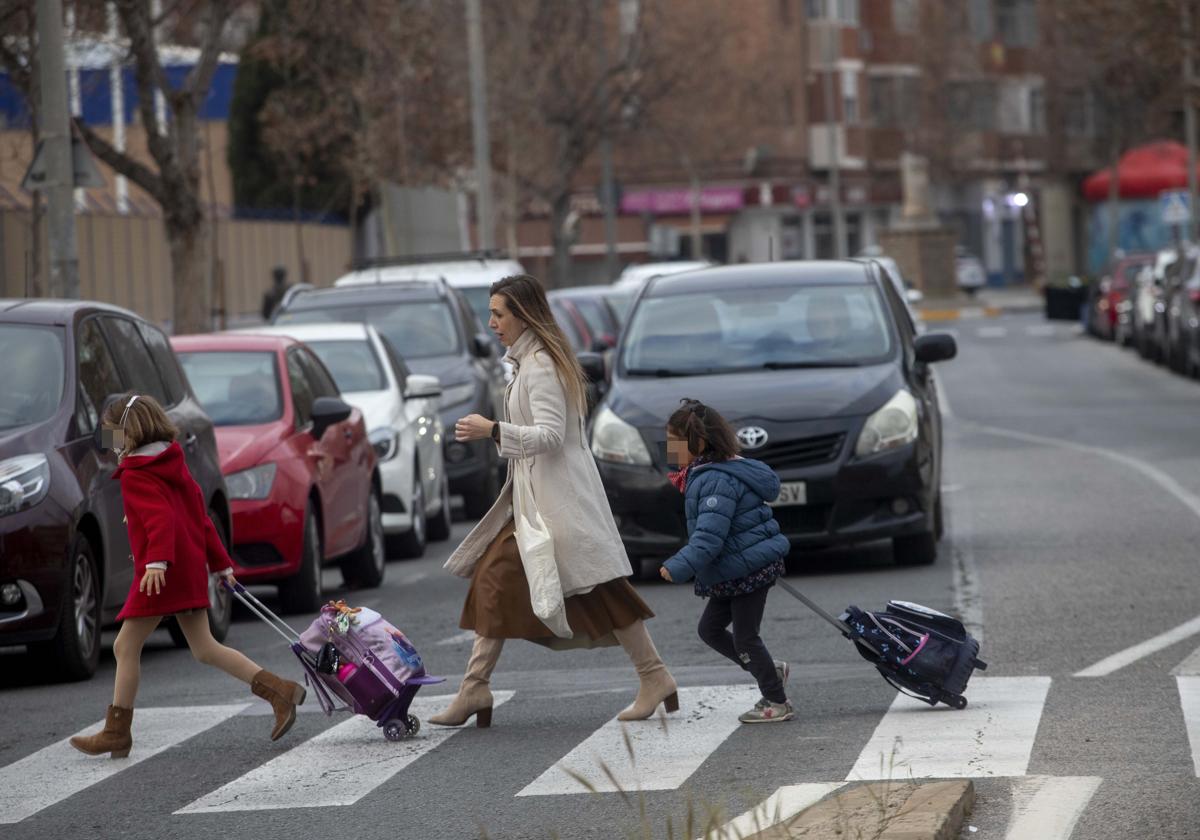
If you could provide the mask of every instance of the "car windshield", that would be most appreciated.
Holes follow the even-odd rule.
[[[403,303],[335,306],[281,312],[275,324],[350,322],[369,323],[390,341],[399,354],[407,360],[453,355],[460,351],[460,340],[449,305],[444,300],[427,301],[416,300]]]
[[[379,359],[370,343],[365,340],[331,340],[306,342],[330,371],[340,391],[347,393],[385,390],[387,381]]]
[[[198,399],[216,426],[258,425],[278,420],[282,415],[282,401],[274,353],[245,351],[211,352],[179,352],[179,359]]]
[[[490,319],[490,286],[467,286],[458,288],[467,301],[482,326],[486,327]]]
[[[892,336],[879,294],[872,285],[804,286],[782,287],[744,287],[643,299],[632,315],[622,353],[622,365],[626,374],[655,376],[694,375],[764,369],[857,366],[885,361],[892,352]]]
[[[4,360],[6,370],[3,391],[3,399],[0,403],[0,429],[12,429],[45,421],[54,415],[63,397],[65,374],[65,357],[62,332],[55,328],[0,323],[0,359]]]

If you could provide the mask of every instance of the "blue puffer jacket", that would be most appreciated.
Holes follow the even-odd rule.
[[[698,466],[688,478],[685,501],[689,543],[664,563],[674,582],[686,582],[694,578],[708,586],[740,578],[771,565],[788,553],[790,543],[782,534],[766,501],[776,499],[780,491],[780,480],[774,471],[762,462],[744,458],[737,459]]]

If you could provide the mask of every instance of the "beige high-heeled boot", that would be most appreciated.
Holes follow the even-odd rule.
[[[638,620],[627,627],[613,630],[614,634],[634,664],[640,680],[639,688],[635,701],[617,716],[620,721],[644,720],[652,715],[660,703],[664,703],[667,712],[676,712],[679,708],[676,682],[661,659],[642,620]]]
[[[429,718],[430,723],[443,726],[461,726],[473,715],[476,719],[476,725],[480,728],[490,727],[492,718],[493,698],[489,685],[490,676],[498,661],[505,640],[484,637],[477,634],[464,678],[456,695],[447,709]]]

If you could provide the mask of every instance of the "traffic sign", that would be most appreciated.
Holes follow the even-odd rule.
[[[106,186],[106,182],[96,166],[87,147],[80,138],[72,136],[72,157],[74,186],[78,188],[100,188]],[[34,158],[22,180],[21,187],[26,193],[43,189],[46,176],[46,165],[44,153],[44,140],[39,140]]]
[[[1187,224],[1191,218],[1190,199],[1187,191],[1169,191],[1161,193],[1159,197],[1161,217],[1164,225],[1180,225]]]

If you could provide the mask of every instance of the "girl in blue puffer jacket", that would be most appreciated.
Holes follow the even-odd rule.
[[[782,573],[789,546],[766,502],[778,497],[781,480],[767,464],[738,455],[740,447],[733,429],[718,412],[698,401],[685,399],[668,421],[667,460],[679,470],[670,474],[671,482],[684,494],[689,543],[664,563],[660,575],[671,582],[695,581],[696,594],[708,600],[697,629],[700,637],[708,645],[753,675],[763,696],[756,706],[739,717],[743,723],[790,721],[794,711],[786,696],[787,664],[773,660],[759,634],[768,590]]]

